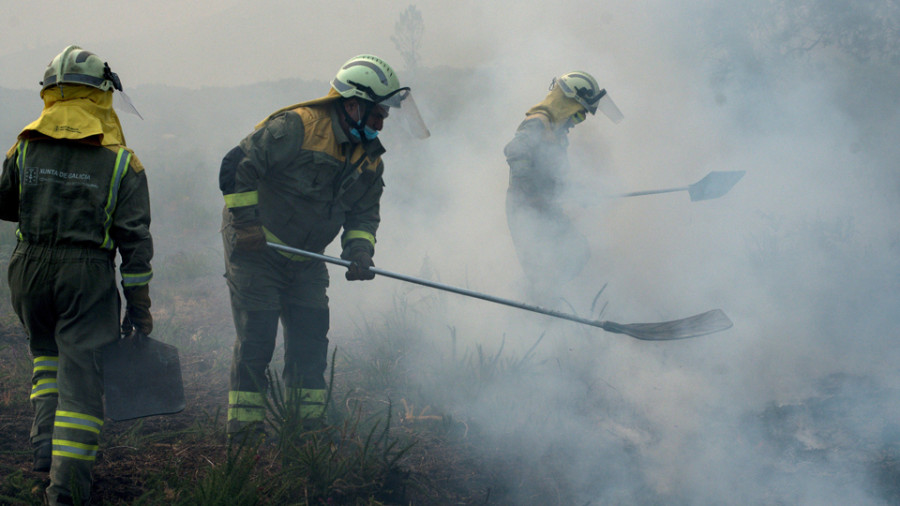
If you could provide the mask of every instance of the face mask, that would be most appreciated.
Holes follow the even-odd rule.
[[[363,130],[364,130],[364,134],[367,140],[374,140],[378,136],[379,132],[366,125]],[[356,140],[361,140],[359,132],[357,128],[351,128],[350,133]]]
[[[573,125],[576,125],[580,123],[585,120],[586,116],[586,112],[582,110],[571,116],[571,120]]]

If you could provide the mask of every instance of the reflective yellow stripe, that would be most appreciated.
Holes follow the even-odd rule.
[[[300,415],[305,418],[315,418],[323,416],[325,409],[325,403],[327,396],[327,391],[324,389],[304,389],[288,388],[289,400],[299,399],[300,403]]]
[[[224,195],[226,207],[230,208],[250,206],[258,204],[258,191],[249,191],[240,193],[228,194]]]
[[[229,404],[257,406],[265,406],[265,398],[262,393],[249,391],[229,391]]]
[[[43,371],[58,371],[58,364],[59,360],[58,357],[52,356],[42,356],[38,357],[35,357],[33,361],[34,363],[34,372]]]
[[[364,239],[370,242],[374,246],[376,241],[374,235],[370,233],[364,231],[358,230],[348,230],[343,234],[341,243],[343,248],[350,241],[356,239]]]
[[[147,285],[153,277],[153,273],[152,270],[144,273],[131,274],[125,273],[122,274],[122,281],[124,287],[131,287]]]
[[[59,450],[54,450],[52,453],[53,456],[71,458],[88,461],[96,461],[96,455],[81,455],[70,452]]]
[[[104,209],[104,213],[106,217],[104,224],[104,240],[101,245],[101,249],[113,249],[114,245],[112,240],[109,236],[109,231],[112,224],[113,215],[117,206],[118,192],[121,182],[129,165],[132,154],[124,148],[120,148],[117,155],[115,167],[111,178],[107,201]]]
[[[39,396],[54,394],[58,394],[58,386],[55,378],[45,378],[37,381],[32,390],[30,398],[33,399]]]
[[[66,411],[57,410],[55,415],[54,424],[55,426],[82,430],[99,434],[100,430],[104,422],[99,418],[89,415]]]
[[[24,166],[26,153],[28,145],[28,141],[26,140],[19,143],[17,164],[19,181],[19,199],[21,203],[22,196],[24,175]],[[15,233],[18,240],[24,240],[20,229],[17,225]]]
[[[263,421],[265,414],[265,395],[259,392],[245,391],[229,391],[229,404],[227,414],[227,420],[236,420],[240,422],[250,422]]]
[[[17,165],[19,170],[19,195],[21,200],[22,188],[23,188],[24,170],[25,159],[28,145],[28,140],[19,143],[19,156],[17,161]]]
[[[95,460],[99,446],[95,444],[88,444],[65,440],[52,439],[53,448],[52,455],[91,461]]]
[[[277,250],[280,254],[291,260],[296,261],[306,261],[310,259],[302,255],[295,254],[291,253],[281,250]],[[262,227],[266,238],[267,242],[271,242],[276,244],[287,245],[277,237],[274,234],[264,227]]]

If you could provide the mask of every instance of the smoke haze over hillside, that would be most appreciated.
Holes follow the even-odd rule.
[[[423,384],[456,416],[477,425],[495,445],[483,450],[499,460],[516,457],[557,480],[561,497],[596,504],[632,504],[655,500],[675,504],[883,504],[860,460],[898,447],[897,327],[900,322],[900,142],[896,53],[861,59],[833,44],[794,44],[801,27],[785,29],[790,14],[771,3],[652,2],[415,2],[425,21],[420,68],[410,73],[390,39],[403,5],[369,2],[159,2],[43,3],[31,12],[9,1],[0,28],[0,92],[4,149],[13,143],[18,130],[41,112],[37,85],[47,61],[72,42],[107,58],[145,120],[121,114],[126,137],[147,168],[153,199],[157,265],[180,251],[209,251],[220,277],[218,164],[222,156],[261,119],[283,105],[321,96],[341,63],[360,52],[378,54],[398,68],[402,84],[410,84],[432,136],[424,141],[410,139],[388,121],[384,134],[386,183],[375,263],[379,267],[530,303],[506,224],[505,199],[508,171],[502,151],[527,109],[543,98],[552,77],[577,68],[594,74],[626,116],[617,126],[599,114],[574,128],[569,137],[574,184],[566,206],[591,244],[592,258],[579,278],[563,287],[561,309],[592,317],[607,302],[602,318],[624,323],[676,319],[719,307],[735,322],[727,332],[679,342],[649,343],[450,294],[417,315],[435,349],[447,351],[449,326],[463,347],[482,346],[521,356],[543,334],[534,375],[517,382],[496,382],[468,397],[426,369],[434,358],[420,356]],[[351,284],[334,268],[330,290],[334,344],[394,308],[399,290],[414,300],[436,296],[386,279]],[[691,203],[686,192],[618,199],[603,195],[686,186],[714,170],[744,170],[746,176],[723,198]],[[176,227],[178,208],[195,216],[190,234]],[[523,505],[531,498],[527,483],[509,483]],[[890,2],[861,2],[863,14]],[[815,413],[810,400],[834,402]],[[789,419],[776,432],[773,412]],[[607,285],[593,314],[591,301]],[[5,248],[14,239],[7,232],[0,240]],[[785,406],[807,406],[787,416]]]

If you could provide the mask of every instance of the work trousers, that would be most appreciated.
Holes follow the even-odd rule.
[[[286,399],[300,403],[300,414],[305,418],[321,418],[324,414],[326,391],[325,371],[327,364],[329,314],[327,294],[328,277],[325,265],[320,262],[300,261],[288,258],[271,249],[260,252],[234,252],[226,238],[226,278],[229,286],[236,336],[230,379],[227,432],[232,435],[253,426],[260,430],[265,417],[268,384],[266,372],[274,354],[279,319],[283,327],[285,368],[282,374]]]
[[[116,286],[114,257],[112,253],[99,250],[75,248],[52,248],[30,245],[19,242],[12,256],[8,271],[12,305],[27,332],[34,361],[31,400],[35,414],[31,434],[33,445],[52,439],[52,461],[47,495],[52,505],[61,496],[68,496],[78,503],[90,501],[91,470],[96,458],[103,421],[103,387],[100,348],[118,338],[120,302]]]
[[[507,194],[507,222],[520,264],[529,281],[534,296],[543,299],[545,303],[554,298],[562,285],[576,278],[590,258],[590,250],[588,242],[558,205],[548,205],[542,208],[536,208],[529,203],[529,199],[511,188]]]

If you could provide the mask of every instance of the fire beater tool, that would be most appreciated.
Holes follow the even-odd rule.
[[[185,407],[185,401],[179,356],[177,347],[154,339],[134,330],[130,321],[126,319],[122,326],[122,338],[102,348],[105,414],[111,420],[120,421],[156,415],[172,414],[182,411]]]
[[[623,334],[642,340],[655,341],[677,340],[705,335],[729,329],[734,325],[721,309],[715,309],[683,319],[662,322],[625,324],[608,321],[593,320],[562,312],[436,282],[393,272],[381,268],[369,267],[375,274],[483,300],[597,327],[609,332]],[[345,267],[352,265],[350,261],[270,242],[267,245],[278,250]]]
[[[712,171],[699,181],[693,184],[682,187],[634,192],[612,195],[612,197],[618,198],[683,191],[688,191],[691,202],[713,199],[720,197],[729,191],[744,175],[746,171]]]

